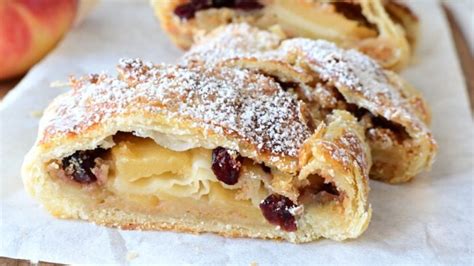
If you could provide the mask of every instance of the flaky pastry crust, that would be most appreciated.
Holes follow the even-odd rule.
[[[347,48],[356,48],[376,59],[387,69],[398,70],[404,68],[409,62],[416,45],[419,24],[416,15],[405,5],[397,1],[367,0],[339,1],[295,0],[260,0],[261,8],[249,9],[243,9],[228,7],[218,7],[209,6],[203,9],[198,9],[192,17],[186,18],[179,17],[176,13],[177,8],[189,4],[190,0],[151,0],[156,15],[159,19],[163,28],[177,45],[184,49],[190,48],[197,36],[207,33],[220,26],[232,23],[240,23],[244,22],[262,29],[273,29],[286,38],[301,37],[329,40]],[[195,4],[196,8],[203,3]]]
[[[335,111],[313,129],[303,110],[305,105],[283,89],[273,79],[249,71],[230,68],[185,67],[164,65],[155,65],[137,60],[123,60],[118,68],[119,76],[95,75],[71,80],[71,90],[55,99],[46,110],[41,120],[37,141],[26,157],[22,170],[23,181],[28,192],[40,201],[50,213],[60,218],[83,219],[99,224],[127,229],[170,230],[199,233],[212,232],[226,236],[283,239],[294,242],[307,242],[322,237],[338,240],[357,237],[366,229],[370,220],[371,210],[368,200],[368,173],[371,163],[369,148],[365,141],[363,129],[352,115],[344,111]],[[153,197],[135,202],[131,196],[122,195],[99,183],[84,185],[55,175],[62,159],[78,151],[111,148],[118,145],[116,135],[128,132],[141,137],[150,137],[158,143],[155,134],[165,135],[176,142],[185,141],[190,145],[178,151],[196,147],[207,149],[222,147],[234,150],[257,165],[263,163],[274,171],[285,175],[274,175],[266,191],[286,195],[301,206],[296,213],[298,230],[290,232],[276,228],[262,217],[258,208],[247,202],[224,196],[224,200],[211,202],[204,198],[168,198]],[[314,195],[305,198],[299,197],[299,189],[308,188],[314,178],[334,185],[337,196],[323,192],[320,200],[314,200]],[[217,191],[227,191],[227,185]]]
[[[437,150],[437,145],[429,129],[430,113],[428,106],[420,93],[392,71],[385,70],[372,59],[355,50],[345,50],[325,41],[296,38],[277,41],[278,35],[244,24],[234,24],[219,28],[199,40],[183,57],[183,64],[202,64],[223,66],[254,70],[276,78],[279,82],[290,85],[301,100],[306,102],[315,119],[328,110],[339,109],[349,110],[359,117],[366,128],[366,135],[371,146],[374,163],[370,177],[392,183],[398,183],[408,181],[423,170],[430,168]]]

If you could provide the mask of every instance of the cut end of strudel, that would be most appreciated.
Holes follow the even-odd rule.
[[[334,42],[346,48],[356,48],[378,60],[385,68],[400,69],[407,65],[414,50],[418,34],[419,21],[416,15],[405,5],[398,1],[368,0],[333,1],[303,0],[247,0],[243,1],[181,0],[151,0],[157,16],[160,20],[163,28],[178,46],[187,49],[193,44],[195,38],[201,34],[209,32],[217,27],[231,23],[240,23],[244,22],[262,29],[271,29],[283,36],[290,37],[302,37],[314,39],[322,39]]]
[[[315,125],[305,105],[271,78],[245,70],[226,68],[183,67],[145,63],[139,60],[123,60],[118,67],[119,76],[94,75],[71,80],[71,90],[55,99],[42,116],[37,142],[25,158],[22,173],[26,190],[41,202],[48,211],[60,218],[83,219],[99,224],[127,229],[170,230],[198,233],[211,232],[226,236],[279,239],[295,242],[308,242],[321,237],[339,240],[358,237],[367,228],[371,215],[371,209],[368,203],[368,172],[372,161],[362,128],[351,114],[345,111],[334,111]]]
[[[391,183],[406,182],[421,172],[430,169],[437,151],[437,145],[429,128],[430,118],[429,107],[421,94],[395,73],[384,69],[371,58],[355,50],[346,50],[326,41],[301,38],[283,39],[277,34],[241,23],[220,27],[200,39],[182,58],[183,64],[201,64],[245,69],[259,72],[278,81],[285,90],[295,95],[304,102],[316,123],[334,110],[344,110],[352,113],[363,127],[372,153],[373,165],[369,173],[372,178]]]

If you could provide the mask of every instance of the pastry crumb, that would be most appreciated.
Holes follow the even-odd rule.
[[[31,111],[30,114],[32,117],[37,118],[41,118],[43,115],[43,110],[33,110],[35,111]]]
[[[128,252],[126,257],[127,261],[130,261],[138,257],[139,256],[138,252],[134,251],[130,251]]]

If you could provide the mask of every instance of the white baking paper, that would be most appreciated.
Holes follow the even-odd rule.
[[[404,264],[408,263],[439,264],[473,264],[473,123],[468,107],[465,87],[444,15],[435,1],[426,2],[412,1],[422,20],[422,36],[416,64],[402,74],[422,91],[431,104],[433,113],[433,132],[439,144],[439,154],[431,172],[423,174],[410,183],[399,185],[390,185],[372,181],[370,198],[373,208],[373,218],[367,231],[359,239],[343,242],[323,240],[308,244],[298,245],[282,242],[245,239],[230,239],[210,234],[196,235],[168,232],[122,231],[79,221],[58,220],[52,217],[24,192],[20,176],[20,167],[24,155],[33,143],[37,132],[37,112],[43,110],[51,99],[65,89],[48,87],[52,81],[66,80],[69,74],[82,74],[104,70],[112,71],[120,57],[139,57],[158,62],[172,62],[182,53],[173,46],[161,30],[147,2],[135,1],[103,1],[87,20],[72,31],[57,49],[31,71],[0,105],[0,159],[1,193],[0,256],[63,263],[105,263],[220,264],[296,265],[311,264]]]

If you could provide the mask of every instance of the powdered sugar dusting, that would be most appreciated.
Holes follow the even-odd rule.
[[[369,171],[369,160],[366,155],[364,151],[363,144],[359,138],[348,130],[345,133],[336,139],[332,142],[327,141],[319,143],[327,151],[328,151],[332,159],[338,162],[348,171],[351,169],[360,169],[362,176],[368,177]]]
[[[411,135],[428,130],[426,126],[417,116],[409,100],[402,95],[396,84],[392,84],[383,69],[371,58],[355,50],[345,50],[338,47],[334,44],[323,40],[313,40],[302,38],[287,39],[283,41],[276,47],[274,42],[268,36],[262,40],[258,47],[252,47],[261,34],[273,35],[272,33],[254,28],[244,24],[237,24],[227,28],[222,28],[212,33],[191,49],[183,58],[184,62],[191,60],[199,60],[209,65],[233,63],[240,60],[245,65],[246,60],[252,59],[258,61],[261,68],[270,67],[277,63],[298,72],[306,72],[315,77],[320,81],[334,85],[341,93],[349,103],[353,103],[389,120],[403,125]],[[223,47],[237,47],[236,52],[225,49],[216,49],[218,42]],[[274,38],[279,38],[274,33]],[[234,39],[234,35],[239,37]]]
[[[187,62],[195,60],[200,61],[205,61],[206,64],[214,64],[229,59],[238,58],[255,55],[278,47],[280,43],[281,39],[279,36],[270,32],[260,30],[245,23],[236,23],[218,28],[207,35],[201,37],[191,49],[183,56],[182,61]]]
[[[426,130],[426,128],[411,109],[409,101],[403,98],[398,89],[391,84],[383,69],[372,59],[365,55],[355,50],[344,50],[331,43],[321,40],[316,41],[302,38],[295,38],[283,42],[279,50],[282,53],[288,55],[296,55],[306,62],[305,63],[318,74],[320,79],[334,84],[341,92],[349,102],[354,103],[369,110],[374,113],[382,116],[389,120],[397,122],[415,131]]]
[[[303,142],[311,133],[300,113],[300,104],[293,95],[284,91],[270,78],[244,70],[217,68],[212,69],[200,67],[190,68],[166,65],[156,65],[136,59],[132,60],[121,60],[118,67],[119,77],[113,77],[106,75],[95,75],[90,77],[72,81],[72,90],[56,99],[48,109],[42,123],[46,135],[67,134],[77,134],[107,120],[118,118],[120,114],[146,111],[144,115],[148,113],[162,113],[174,118],[194,122],[200,127],[219,133],[230,134],[253,144],[260,150],[283,155],[296,156],[299,148]]]

